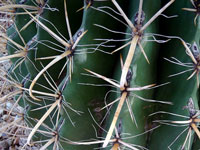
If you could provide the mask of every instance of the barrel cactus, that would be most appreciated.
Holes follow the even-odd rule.
[[[139,150],[144,149],[156,150],[171,149],[176,150],[191,149],[196,150],[200,148],[200,133],[198,126],[200,122],[199,113],[199,89],[200,51],[200,23],[199,19],[200,9],[200,0],[194,0],[120,0],[17,0],[12,4],[0,7],[1,11],[6,12],[11,8],[15,10],[15,19],[13,24],[7,31],[7,36],[1,34],[7,41],[8,55],[1,57],[0,61],[11,59],[12,65],[6,76],[2,78],[13,84],[16,88],[15,92],[3,97],[3,99],[13,98],[17,104],[24,108],[21,118],[27,123],[25,128],[29,131],[27,139],[22,149],[40,143],[40,150],[57,150],[110,149],[114,150],[125,149]]]

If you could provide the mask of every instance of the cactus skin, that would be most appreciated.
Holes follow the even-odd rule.
[[[153,90],[144,90],[138,91],[130,92],[127,98],[134,116],[135,117],[135,121],[131,119],[130,113],[126,101],[124,104],[119,117],[117,125],[121,123],[121,134],[120,138],[126,143],[134,144],[145,147],[146,145],[147,134],[143,135],[133,138],[123,140],[128,135],[122,133],[129,133],[133,136],[145,132],[146,128],[148,124],[147,120],[148,116],[152,110],[153,104],[142,100],[138,98],[130,95],[136,94],[141,97],[149,99],[153,99]],[[131,76],[130,83],[130,87],[140,87],[156,83],[156,61],[158,53],[158,45],[155,43],[151,43],[146,41],[145,33],[154,33],[158,32],[158,28],[155,22],[145,30],[143,34],[145,35],[141,37],[141,43],[149,60],[151,61],[149,65],[140,49],[137,45],[135,52],[130,68]],[[160,4],[156,1],[144,2],[143,6],[143,10],[145,15],[145,19],[143,23],[144,24],[153,16],[160,7]],[[133,23],[136,18],[135,16],[138,11],[139,1],[132,1],[129,7],[130,10],[128,16],[132,16],[131,21]],[[109,127],[113,117],[117,105],[112,106],[111,113],[108,118],[106,124],[107,128]],[[121,74],[121,65],[119,62],[115,72],[116,78],[119,82]],[[128,46],[122,50],[121,53],[123,57],[123,61],[125,61],[127,54],[129,50],[129,46]],[[117,99],[122,93],[118,93],[114,95],[111,101]],[[154,9],[148,9],[150,4],[154,5]],[[130,33],[130,29],[127,29],[126,33]],[[113,136],[116,134],[114,132]],[[145,70],[142,68],[146,68]],[[146,76],[148,73],[148,77]]]
[[[200,143],[197,136],[195,136],[193,141],[192,150],[196,150],[200,147]]]
[[[162,111],[189,116],[189,111],[183,108],[191,97],[194,101],[195,109],[199,110],[199,93],[196,79],[196,75],[189,80],[186,79],[192,74],[188,72],[174,77],[168,78],[169,75],[182,71],[182,66],[177,65],[164,60],[164,57],[168,59],[173,56],[183,62],[192,62],[191,58],[185,53],[185,49],[180,40],[174,37],[169,43],[159,45],[154,42],[145,41],[145,37],[141,38],[141,43],[151,64],[147,63],[138,45],[137,47],[130,66],[132,77],[130,83],[130,87],[139,87],[156,83],[159,84],[170,82],[170,84],[154,89],[149,89],[133,92],[135,94],[147,99],[153,99],[166,102],[172,102],[174,105],[170,105],[146,102],[132,97],[130,92],[128,96],[130,105],[137,122],[137,126],[131,119],[126,102],[122,108],[116,126],[117,131],[120,137],[118,139],[115,131],[112,135],[113,142],[109,142],[108,148],[102,148],[103,141],[94,142],[94,139],[102,140],[99,136],[105,138],[107,133],[103,132],[99,127],[109,130],[115,111],[117,107],[117,103],[114,104],[102,125],[102,120],[107,111],[98,111],[104,104],[105,96],[109,90],[116,89],[105,86],[94,86],[86,84],[94,84],[99,85],[108,83],[101,79],[94,77],[83,75],[89,70],[109,78],[113,78],[120,82],[122,71],[119,59],[121,53],[124,63],[129,50],[129,46],[122,49],[120,52],[112,54],[106,54],[101,51],[109,53],[126,42],[122,41],[103,43],[106,45],[115,45],[116,47],[106,47],[101,45],[103,40],[94,40],[97,39],[121,39],[128,38],[130,34],[130,28],[121,24],[112,17],[104,12],[97,10],[98,6],[114,16],[121,17],[108,8],[109,7],[118,12],[112,1],[101,1],[85,0],[83,11],[75,12],[84,5],[82,0],[66,0],[70,26],[72,30],[73,39],[75,41],[80,32],[87,31],[78,43],[74,50],[64,46],[64,50],[56,51],[49,47],[60,48],[51,43],[63,46],[60,42],[56,40],[28,14],[24,15],[17,15],[15,19],[16,27],[12,26],[7,32],[8,37],[20,45],[24,46],[16,29],[20,30],[24,25],[32,19],[34,20],[27,28],[20,32],[26,43],[34,42],[27,51],[27,57],[23,63],[10,74],[18,83],[24,83],[24,77],[30,77],[22,86],[28,89],[41,70],[50,63],[54,59],[38,60],[43,57],[57,56],[62,54],[67,51],[73,51],[70,55],[62,59],[47,69],[39,78],[33,88],[34,91],[45,92],[55,96],[47,96],[33,92],[33,96],[40,97],[41,102],[33,99],[23,90],[23,96],[20,100],[19,104],[26,108],[26,112],[25,119],[29,121],[29,126],[37,126],[39,121],[52,106],[56,105],[39,126],[37,129],[44,131],[49,131],[45,125],[52,129],[52,134],[43,134],[39,132],[35,132],[33,137],[28,138],[29,143],[31,139],[35,141],[46,140],[48,139],[50,143],[43,144],[42,149],[50,149],[54,150],[58,141],[57,149],[66,149],[75,150],[92,149],[96,148],[117,150],[118,148],[127,147],[131,149],[145,147],[151,150],[167,149],[171,142],[182,132],[183,128],[164,125],[146,134],[141,135],[135,138],[125,139],[128,133],[132,136],[143,133],[157,125],[156,120],[173,120],[177,121],[175,116],[163,114],[149,115],[158,111]],[[169,15],[179,14],[177,18],[156,20],[144,30],[144,35],[147,33],[157,33],[165,35],[176,36],[191,44],[196,43],[199,48],[200,34],[200,21],[198,16],[194,24],[195,13],[183,10],[181,8],[193,8],[190,0],[184,0],[180,1],[176,0],[165,13]],[[64,0],[46,0],[40,1],[44,7],[40,5],[38,13],[35,18],[41,22],[60,37],[61,37],[55,29],[49,22],[53,23],[60,33],[68,40],[67,43],[73,45],[68,32],[65,17],[65,13]],[[161,7],[161,2],[164,6],[169,0],[162,1],[152,0],[143,2],[143,10],[145,14],[145,24]],[[134,21],[134,16],[138,9],[140,0],[116,0],[133,23]],[[191,136],[191,142],[184,145],[195,150],[199,147],[199,139],[195,134]],[[184,134],[170,147],[173,149],[180,149],[186,139],[186,134]],[[111,94],[108,98],[111,102],[123,94],[118,87],[118,93]],[[62,75],[60,73],[65,63],[73,57],[73,72],[71,72],[69,63],[65,66]],[[103,50],[90,53],[91,46],[85,46],[83,45],[94,44],[102,46],[93,46]],[[10,55],[16,52],[12,42],[8,42],[8,50]],[[117,31],[124,32],[127,34],[116,34],[100,27],[99,25]],[[15,67],[16,63],[19,58],[12,58],[13,65],[11,69]],[[57,8],[59,11],[48,10],[46,3],[52,8]],[[27,0],[25,5],[36,6],[32,2]],[[52,41],[47,45],[40,43],[45,40]],[[130,144],[129,147],[118,142],[119,140]],[[78,54],[79,50],[84,48],[88,49]],[[15,12],[25,12],[22,8]],[[98,127],[94,121],[95,119],[99,125]],[[56,138],[51,143],[51,138]],[[97,135],[93,128],[97,129]],[[76,109],[78,113],[72,111]],[[19,98],[20,93],[15,99]],[[74,127],[71,120],[75,123]],[[41,107],[49,105],[49,107]],[[36,111],[32,110],[40,109]]]
[[[115,62],[115,56],[113,56],[97,51],[94,53],[88,53],[92,50],[86,50],[88,51],[81,54],[76,54],[76,50],[80,50],[78,46],[75,50],[73,58],[73,71],[71,79],[67,84],[65,88],[62,92],[64,97],[66,101],[72,105],[74,109],[83,112],[80,116],[73,112],[69,111],[68,114],[70,116],[71,120],[75,122],[74,127],[71,123],[68,117],[64,112],[63,116],[66,120],[63,128],[61,129],[60,134],[64,137],[73,141],[87,140],[96,138],[96,134],[93,128],[94,122],[89,112],[89,109],[93,115],[95,119],[100,121],[101,118],[97,118],[97,113],[95,113],[95,109],[99,109],[97,104],[103,105],[104,101],[104,97],[109,88],[84,85],[79,85],[79,83],[85,83],[106,84],[102,80],[85,76],[81,73],[85,73],[84,68],[87,68],[95,72],[99,71],[103,74],[107,76],[111,76],[113,67]],[[92,8],[84,9],[83,17],[83,21],[81,26],[77,33],[84,29],[88,31],[83,38],[79,43],[79,45],[85,45],[93,43],[94,44],[101,44],[101,41],[95,41],[92,39],[99,38],[111,39],[115,34],[104,32],[105,30],[93,25],[94,24],[105,25],[106,27],[114,29],[120,27],[114,19],[111,21],[115,24],[110,25],[110,22],[106,23],[103,21],[111,18],[107,15]],[[82,146],[78,145],[78,146],[62,143],[63,148],[68,149],[76,150],[80,149],[92,149],[98,146],[96,145]],[[91,7],[109,6],[113,8],[111,2],[106,2],[102,3],[94,2]],[[100,47],[100,49],[107,52],[111,52],[111,49]],[[122,36],[118,36],[118,38],[122,38]],[[84,93],[91,93],[89,95]],[[90,48],[89,46],[84,48]],[[67,75],[69,77],[69,71]],[[79,99],[83,99],[80,102]],[[85,8],[87,5],[85,3]],[[94,127],[97,128],[97,126]]]
[[[36,24],[33,22],[24,30],[20,31],[24,26],[25,25],[30,21],[30,17],[27,15],[17,15],[15,18],[15,22],[7,31],[7,35],[11,40],[20,45],[23,47],[25,47],[24,43],[23,43],[22,39],[24,40],[25,44],[29,44],[28,43],[32,38],[35,34],[37,30],[36,28]],[[10,81],[12,77],[17,82],[21,82],[23,85],[24,76],[25,78],[28,74],[28,71],[26,65],[26,64],[28,61],[26,57],[25,55],[24,60],[19,66],[18,63],[20,63],[20,59],[23,59],[23,56],[22,58],[18,57],[16,58],[12,58],[11,60],[13,64],[9,72],[9,76],[11,76]],[[10,41],[8,40],[7,46],[8,54],[9,55],[11,55],[22,52],[23,50],[19,48]],[[31,6],[35,6],[32,1],[26,1],[22,3],[18,0],[15,2],[20,5],[21,4]],[[24,99],[22,96],[21,100],[19,100],[18,104],[23,107],[27,106],[26,105],[24,101]],[[16,8],[15,11],[17,13],[21,13],[25,11],[21,8]],[[17,100],[20,96],[21,95],[16,95],[14,99]],[[27,48],[28,52],[28,47],[25,48]],[[18,50],[18,51],[16,50],[17,48]]]
[[[13,41],[22,46],[24,46],[24,44],[20,37],[20,36],[21,35],[26,44],[28,43],[35,34],[36,32],[36,27],[35,23],[32,23],[26,28],[27,29],[20,32],[20,35],[18,33],[17,30],[20,31],[23,27],[25,25],[30,21],[30,17],[27,15],[17,15],[15,19],[15,25],[11,26],[7,31],[7,33],[8,37],[12,39]],[[26,76],[28,72],[24,61],[21,65],[22,66],[17,67],[15,73],[20,83],[24,77],[21,77],[24,76]],[[8,54],[11,55],[16,53],[16,49],[13,47],[17,47],[14,44],[9,41],[8,42],[7,46]],[[11,60],[14,65],[12,68],[14,68],[17,62],[18,64],[19,62],[19,58],[13,58]],[[26,3],[22,3],[25,5],[34,6],[33,2],[29,1],[24,2]],[[20,8],[16,8],[15,11],[17,13],[24,12],[24,10]],[[20,4],[21,4],[19,0],[15,3]],[[22,76],[21,76],[18,74],[21,74]],[[14,77],[14,76],[15,75],[11,76]]]
[[[188,101],[190,97],[193,97],[194,102],[198,110],[198,99],[196,96],[197,93],[196,76],[189,80],[185,80],[190,76],[192,72],[184,73],[184,74],[169,78],[167,76],[183,71],[182,66],[172,64],[169,62],[162,59],[165,58],[169,58],[175,56],[179,60],[183,62],[191,62],[191,60],[185,52],[185,49],[179,40],[173,40],[168,43],[163,45],[163,50],[160,55],[160,61],[159,65],[161,73],[159,74],[159,78],[161,82],[170,81],[172,83],[164,87],[158,88],[156,92],[156,99],[161,99],[173,102],[173,105],[169,107],[163,105],[157,107],[158,111],[164,111],[182,115],[189,116],[188,110],[183,110],[184,106],[186,106]],[[195,27],[193,22],[194,14],[182,11],[181,8],[186,7],[190,7],[191,3],[188,1],[184,1],[180,2],[176,1],[172,7],[167,10],[167,13],[172,14],[178,14],[179,18],[171,20],[166,20],[167,25],[170,27],[162,31],[167,32],[168,35],[177,35],[186,41],[192,44],[194,40],[195,41],[199,41],[199,31],[198,27]],[[175,139],[185,128],[164,125],[154,132],[151,137],[150,144],[150,149],[168,149],[168,147]],[[180,149],[184,142],[186,136],[185,132],[179,139],[179,140],[170,147],[173,149]],[[160,118],[155,119],[162,120],[180,120],[182,119],[169,115],[160,115]],[[179,28],[174,28],[175,25],[179,26]],[[171,136],[166,137],[169,132]],[[184,26],[182,25],[184,22]],[[179,8],[181,9],[174,9]],[[159,135],[159,141],[158,137]]]

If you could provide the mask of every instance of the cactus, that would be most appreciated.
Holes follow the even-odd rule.
[[[7,36],[1,34],[7,41],[8,55],[1,57],[0,61],[11,59],[13,64],[6,77],[0,77],[16,86],[16,91],[1,98],[4,99],[12,98],[25,109],[22,118],[26,123],[26,129],[30,131],[23,149],[38,142],[41,146],[40,150],[68,149],[72,150],[109,149],[115,150],[124,149],[138,150],[143,149],[157,150],[164,149],[172,149],[176,150],[191,149],[199,149],[200,132],[198,126],[200,122],[199,115],[199,93],[200,31],[199,15],[200,11],[200,0],[165,0],[161,1],[155,0],[148,1],[138,0],[61,0],[57,1],[51,0],[18,0],[13,4],[0,7],[5,13],[10,8],[15,8],[15,22],[7,31]]]

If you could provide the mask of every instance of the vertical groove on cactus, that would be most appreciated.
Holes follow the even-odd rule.
[[[16,0],[15,4],[0,7],[0,11],[8,14],[10,9],[14,9],[15,18],[14,23],[7,31],[7,35],[0,33],[1,37],[7,40],[8,55],[0,57],[0,62],[10,59],[13,63],[6,77],[0,76],[4,80],[11,83],[16,87],[15,91],[0,98],[0,101],[4,102],[11,98],[15,99],[15,103],[11,109],[9,115],[18,104],[24,108],[24,112],[20,113],[20,119],[2,128],[2,131],[23,120],[27,127],[22,127],[28,130],[27,140],[21,149],[27,148],[38,143],[41,145],[40,150],[75,150],[110,149],[114,150],[125,149],[139,150],[148,149],[152,150],[169,149],[179,150],[188,149],[198,149],[200,136],[199,125],[199,82],[200,60],[200,23],[199,19],[200,9],[199,0],[165,0],[161,1],[155,0],[148,1],[140,0],[86,0],[82,1],[72,0]]]

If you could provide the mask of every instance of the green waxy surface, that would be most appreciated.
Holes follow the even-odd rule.
[[[90,76],[83,75],[83,73],[88,73],[83,69],[85,68],[103,75],[110,77],[112,74],[113,67],[115,60],[115,56],[114,56],[97,51],[92,53],[91,52],[95,50],[89,49],[79,54],[78,50],[87,48],[91,47],[86,47],[80,45],[95,44],[99,44],[103,41],[95,41],[93,40],[99,38],[99,39],[103,38],[108,39],[113,38],[114,33],[105,32],[105,30],[93,25],[96,24],[103,25],[108,28],[115,29],[121,25],[115,24],[116,21],[106,14],[98,11],[93,8],[89,8],[84,10],[83,22],[80,28],[88,31],[83,38],[78,44],[79,46],[75,50],[73,61],[73,67],[72,80],[68,82],[65,88],[62,93],[64,95],[66,102],[70,103],[72,108],[79,111],[84,112],[80,116],[73,112],[69,110],[68,111],[71,120],[75,122],[74,128],[65,113],[63,115],[66,119],[66,123],[60,132],[62,136],[73,141],[88,140],[92,138],[96,138],[96,134],[93,125],[96,127],[95,123],[90,115],[89,110],[91,111],[95,119],[99,122],[102,118],[104,114],[95,110],[97,110],[103,106],[104,101],[104,97],[109,88],[105,88],[105,86],[81,85],[78,83],[89,83],[98,85],[106,83],[101,80]],[[67,149],[91,149],[97,147],[98,145],[79,146],[75,146],[63,143],[62,146]],[[113,8],[111,2],[96,2],[91,6],[96,8],[102,6],[109,6]],[[112,48],[98,47],[102,50],[107,52],[111,52]],[[108,18],[110,22],[104,22]],[[113,25],[109,23],[113,21]],[[118,38],[122,37],[119,34]]]
[[[125,101],[119,116],[117,125],[121,122],[122,129],[120,139],[125,142],[130,144],[134,144],[145,147],[146,146],[147,134],[131,138],[126,138],[145,132],[148,128],[148,114],[152,111],[153,103],[143,101],[133,95],[137,95],[145,99],[153,99],[153,90],[144,90],[142,91],[134,92],[130,92],[127,99],[130,105],[132,111],[137,123],[137,127],[135,122],[131,120],[130,113],[126,101]],[[150,64],[148,64],[138,45],[136,48],[135,52],[130,68],[132,74],[132,78],[130,83],[130,87],[140,87],[156,83],[156,62],[158,51],[158,44],[151,42],[146,42],[147,38],[145,36],[146,33],[154,33],[158,32],[157,20],[148,27],[144,32],[144,35],[141,41],[141,43],[150,62]],[[159,10],[160,5],[157,1],[153,1],[149,2],[145,1],[143,5],[143,10],[145,15],[145,19],[144,24]],[[131,3],[129,15],[132,19],[132,23],[135,18],[134,16],[138,10],[139,1],[135,2],[135,1]],[[106,129],[109,129],[112,119],[116,109],[117,103],[111,109],[111,115],[107,119],[106,125]],[[121,66],[118,62],[118,66],[115,71],[115,77],[119,82],[121,74]],[[128,46],[122,50],[121,53],[123,57],[123,61],[124,63],[130,46]],[[112,101],[121,96],[120,94],[116,94],[112,99]],[[150,4],[155,5],[154,9],[148,9]],[[127,29],[127,33],[130,33],[130,30]],[[126,147],[121,144],[121,148]],[[116,135],[114,131],[113,136]],[[129,133],[127,134],[124,133]]]
[[[163,45],[162,50],[160,54],[159,67],[159,74],[158,79],[159,77],[160,82],[171,82],[167,85],[157,89],[155,95],[156,99],[161,99],[172,102],[174,104],[171,106],[158,105],[156,111],[163,111],[188,116],[189,114],[188,110],[184,109],[183,111],[184,106],[186,106],[188,101],[191,96],[195,104],[197,104],[198,98],[194,97],[197,91],[196,79],[196,75],[189,80],[186,79],[191,75],[193,71],[190,71],[186,73],[169,78],[168,76],[174,74],[178,73],[189,68],[186,67],[182,67],[178,65],[170,63],[162,58],[167,58],[174,57],[184,63],[190,63],[192,62],[189,56],[185,53],[185,49],[180,40],[174,40],[170,42]],[[191,12],[184,11],[180,8],[190,8],[191,6],[190,1],[181,1],[183,2],[176,1],[172,7],[167,10],[167,15],[171,15],[175,14],[180,16],[176,19],[167,20],[165,17],[162,21],[164,27],[167,23],[167,28],[165,28],[163,34],[180,36],[183,40],[192,44],[195,41],[199,41],[199,27],[195,27],[193,20],[195,15]],[[178,127],[163,125],[154,132],[150,138],[150,149],[168,149],[168,145],[172,149],[176,149],[176,150],[180,149],[184,142],[186,136],[186,132],[181,136],[178,139],[174,144],[172,143],[185,128],[186,127]],[[184,118],[175,117],[172,115],[165,115],[161,114],[156,116],[153,120],[184,120]],[[187,142],[186,147],[191,147]],[[193,140],[193,134],[191,138]],[[180,28],[175,28],[177,26]]]
[[[20,31],[27,23],[31,20],[29,15],[27,14],[23,14],[25,15],[16,15],[15,20],[15,24],[12,25],[7,31],[7,36],[12,40],[23,47],[25,47],[25,46],[22,40],[23,39],[26,45],[29,42],[35,34],[36,32],[36,25],[33,21],[25,30]],[[15,73],[17,77],[19,80],[20,82],[23,78],[23,76],[26,76],[28,72],[24,62],[20,65],[20,66],[16,68]],[[8,54],[10,55],[21,52],[23,50],[17,48],[14,44],[9,41],[7,45]],[[11,60],[14,66],[19,63],[22,58],[12,58]],[[23,4],[25,5],[34,6],[33,2],[32,1],[28,1]],[[16,13],[20,13],[25,12],[23,9],[20,8],[16,9],[15,10]],[[20,4],[18,0],[16,4]],[[19,35],[18,33],[19,32],[21,34]],[[17,29],[19,31],[17,32]],[[22,39],[20,37],[21,35]],[[16,50],[18,49],[18,51]]]
[[[192,150],[199,150],[200,146],[200,141],[197,135],[195,135],[192,147]]]
[[[58,136],[58,140],[61,144],[59,148],[74,150],[88,150],[96,148],[101,149],[103,141],[99,144],[84,144],[74,145],[73,142],[100,140],[104,139],[107,135],[96,125],[98,124],[107,131],[109,128],[118,103],[115,103],[112,107],[109,115],[104,119],[107,109],[99,111],[104,106],[117,98],[122,94],[118,88],[109,87],[107,82],[95,77],[83,69],[88,69],[101,75],[120,81],[121,71],[121,65],[119,59],[121,53],[124,63],[129,50],[129,46],[114,54],[107,54],[129,41],[120,40],[131,38],[132,34],[130,29],[113,18],[111,14],[125,23],[127,22],[118,14],[113,11],[119,12],[111,1],[92,1],[92,5],[88,9],[85,3],[84,10],[76,11],[83,7],[83,0],[66,0],[70,26],[75,43],[80,32],[87,31],[76,47],[71,55],[57,62],[46,70],[49,72],[44,72],[37,81],[33,89],[40,92],[46,92],[52,94],[61,94],[62,100],[47,117],[44,123],[53,130],[48,129],[42,124],[38,129],[56,134],[43,134],[36,132],[33,137],[33,141],[48,140],[48,143],[53,136]],[[191,75],[193,71],[189,71],[174,77],[168,76],[191,68],[175,64],[163,59],[166,58],[175,61],[171,56],[184,63],[189,63],[193,66],[192,60],[186,53],[185,49],[179,38],[192,45],[196,41],[198,48],[200,44],[200,28],[199,21],[200,17],[197,18],[197,25],[194,24],[195,12],[183,10],[182,8],[194,8],[190,0],[176,0],[163,14],[170,16],[177,15],[177,17],[167,17],[163,15],[146,28],[140,41],[151,64],[148,64],[138,45],[130,67],[132,78],[130,82],[130,87],[140,87],[152,84],[158,85],[168,83],[161,87],[129,93],[127,98],[138,126],[131,119],[130,113],[125,100],[116,125],[121,141],[130,144],[139,149],[142,147],[152,150],[164,150],[166,149],[179,150],[183,144],[186,137],[187,131],[180,136],[181,132],[189,126],[184,127],[160,124],[159,120],[184,120],[186,119],[168,114],[159,113],[159,111],[189,116],[189,111],[185,108],[190,98],[192,98],[196,109],[199,110],[199,93],[195,74],[190,80],[186,79]],[[12,59],[13,64],[8,74],[23,84],[23,87],[28,89],[32,81],[42,69],[54,59],[39,60],[38,58],[53,56],[58,56],[72,49],[68,49],[55,39],[34,20],[26,29],[20,32],[26,44],[35,40],[28,50],[24,63],[11,72],[18,62],[19,58]],[[48,0],[44,8],[40,7],[39,14],[35,17],[51,30],[68,43],[71,44],[65,18],[64,0]],[[24,92],[19,104],[26,109],[25,118],[29,126],[34,127],[40,118],[47,112],[50,107],[57,99],[54,97],[37,94],[33,92],[34,96],[40,96],[41,101],[36,101],[29,97],[29,91]],[[33,18],[27,14],[25,15],[17,15],[15,18],[15,25],[7,30],[7,35],[18,44],[25,46],[16,31],[16,27],[19,31]],[[149,1],[143,1],[143,9],[145,16],[144,24],[161,8],[161,4],[164,5],[171,0],[151,0]],[[138,10],[140,0],[116,0],[133,23],[135,14]],[[171,40],[163,44],[148,41],[152,33],[171,36]],[[193,131],[190,142],[186,142],[186,149],[191,149],[195,150],[199,149],[199,140]],[[73,56],[72,62],[73,71],[70,79],[70,64],[64,67],[63,73],[59,76],[64,65]],[[10,55],[18,52],[9,41],[7,47]],[[158,101],[171,102],[171,105],[149,102],[147,101],[153,99]],[[36,0],[28,0],[23,4],[34,6],[36,5]],[[62,119],[66,120],[60,129],[57,121]],[[49,150],[52,150],[56,143],[47,146]],[[110,143],[106,149],[111,149],[114,143]],[[57,111],[62,106],[61,111],[57,119]],[[158,39],[168,39],[168,37],[155,37]],[[20,7],[16,12],[25,12]],[[112,139],[117,137],[114,130]],[[29,81],[24,82],[25,77],[29,77]],[[120,145],[121,150],[125,147],[122,143]],[[142,133],[149,130],[153,131],[144,134]],[[117,93],[110,93],[111,90],[117,91]],[[14,97],[16,101],[20,94],[19,94]],[[137,95],[145,99],[146,101],[141,100]],[[66,138],[67,142],[62,141]],[[17,3],[22,0],[16,0]]]

